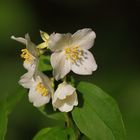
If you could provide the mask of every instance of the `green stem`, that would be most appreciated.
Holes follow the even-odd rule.
[[[75,129],[76,133],[75,136],[76,134],[76,140],[80,140],[81,133],[80,132],[80,131],[76,125],[75,127],[77,128],[75,128],[76,130]]]
[[[64,113],[66,123],[66,127],[69,128],[73,125],[70,117],[68,113]]]
[[[67,128],[73,128],[75,131],[75,136],[76,140],[80,140],[80,136],[81,134],[78,128],[75,124],[71,117],[71,114],[69,113],[64,113],[66,125]]]

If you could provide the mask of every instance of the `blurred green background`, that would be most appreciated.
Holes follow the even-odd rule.
[[[15,92],[18,85],[17,83],[21,75],[25,73],[20,56],[20,49],[24,46],[10,39],[10,35],[23,36],[28,32],[35,43],[40,43],[41,39],[39,33],[40,29],[49,33],[56,32],[64,33],[69,32],[74,33],[76,30],[88,27],[92,28],[96,32],[97,36],[93,50],[94,55],[98,65],[98,70],[91,76],[85,79],[101,87],[103,89],[116,99],[120,108],[126,128],[127,136],[127,140],[140,140],[140,65],[140,49],[139,42],[140,8],[140,1],[136,0],[133,1],[117,0],[48,0],[0,0],[0,77],[0,97],[7,95],[11,95]],[[38,130],[46,126],[50,126],[56,123],[46,119],[41,113],[28,102],[27,94],[25,94],[21,101],[17,105],[9,116],[8,129],[6,140],[31,140]]]

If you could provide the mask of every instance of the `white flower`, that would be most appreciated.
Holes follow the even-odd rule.
[[[51,95],[53,91],[51,84],[51,81],[47,76],[40,72],[38,72],[37,75],[36,75],[30,79],[28,76],[28,74],[30,75],[29,73],[25,74],[22,78],[23,79],[19,81],[20,84],[26,88],[29,88],[29,92],[28,97],[29,95],[29,101],[36,107],[40,107],[46,104],[50,101]]]
[[[24,61],[23,65],[25,69],[32,71],[34,71],[37,65],[38,61],[38,51],[35,44],[33,42],[32,43],[28,34],[26,34],[25,37],[26,38],[18,37],[11,36],[11,39],[13,39],[27,46],[26,47],[26,48],[21,50],[22,53],[21,56],[24,60]]]
[[[77,96],[76,89],[69,84],[65,82],[63,82],[63,83],[59,85],[53,96],[52,103],[54,108],[58,108],[61,112],[68,112],[72,110],[74,106],[77,106],[78,105],[78,101]]]
[[[56,80],[62,79],[65,75],[67,75],[70,71],[71,70],[75,73],[81,75],[90,75],[94,71],[97,69],[97,65],[93,56],[91,52],[87,51],[93,46],[96,36],[95,34],[91,29],[87,28],[84,28],[86,29],[79,30],[75,33],[73,35],[69,33],[68,34],[64,34],[54,33],[50,35],[48,47],[54,52],[51,56],[51,63],[54,70],[53,73]]]

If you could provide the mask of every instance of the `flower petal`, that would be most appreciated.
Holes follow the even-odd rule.
[[[51,93],[53,93],[52,82],[45,74],[39,71],[37,72],[39,73],[37,73],[42,81],[44,85],[50,92]]]
[[[92,54],[92,53],[87,50],[83,50],[84,52],[84,54],[82,58],[77,61],[75,62],[77,63],[73,63],[71,67],[72,71],[77,74],[82,75],[88,75],[92,74],[92,71],[95,71],[97,69],[97,65],[95,60]]]
[[[61,112],[70,112],[72,110],[74,106],[69,105],[65,103],[63,105],[58,108]]]
[[[58,108],[61,112],[68,112],[72,110],[74,106],[77,106],[78,105],[78,101],[76,92],[75,91],[72,95],[68,96],[67,97],[67,98],[63,100],[57,99],[53,104],[54,108]]]
[[[34,101],[38,99],[39,94],[36,90],[36,83],[34,81],[34,86],[33,84],[31,88],[30,88],[28,96],[29,96],[29,100],[31,103],[36,102]]]
[[[66,99],[66,97],[72,95],[75,91],[76,89],[72,86],[71,85],[64,82],[65,83],[60,84],[57,89],[55,93],[54,94],[55,97],[61,100]]]
[[[37,58],[38,56],[38,51],[35,44],[31,41],[29,34],[26,34],[25,37],[26,41],[27,39],[27,43],[26,47],[31,54],[35,57]]]
[[[67,61],[64,55],[64,52],[56,52],[52,54],[51,57],[51,64],[53,68],[53,74],[56,80],[58,80],[64,78],[64,76],[70,72],[71,65],[69,61]]]
[[[37,66],[36,61],[33,60],[31,63],[25,62],[23,62],[23,64],[24,68],[28,70],[29,71],[35,71],[36,66],[36,64]]]
[[[25,45],[27,44],[27,40],[21,37],[19,37],[11,36],[11,39],[15,40]]]
[[[65,100],[63,100],[57,99],[56,102],[53,103],[53,107],[56,109],[58,109],[62,112],[68,112],[72,110],[73,108],[73,106],[66,103]]]
[[[93,46],[95,38],[96,38],[96,35],[94,31],[91,30],[93,29],[87,28],[79,30],[72,35],[73,45],[77,45],[81,47],[81,48],[88,49],[89,49]]]
[[[49,48],[53,51],[57,51],[62,50],[69,45],[69,44],[71,40],[71,34],[69,33],[66,34],[52,33],[49,38],[48,47]]]
[[[75,91],[70,97],[69,95],[66,99],[66,103],[69,105],[76,106],[78,105],[78,101],[77,94]]]
[[[44,96],[38,95],[38,98],[34,101],[33,105],[36,107],[40,107],[46,104],[50,101],[50,94],[46,95],[48,96]],[[39,93],[38,92],[38,94],[39,94]]]
[[[21,77],[19,81],[19,84],[23,86],[25,88],[30,88],[32,86],[33,82],[32,75],[33,77],[33,72],[30,71],[26,73],[22,76]]]
[[[65,82],[63,82],[63,83],[59,85],[55,93],[54,94],[53,98],[52,99],[52,103],[54,108],[58,108],[60,111],[64,112],[68,112],[72,110],[74,108],[72,107],[78,105],[78,103],[77,94],[75,90],[77,90],[69,84],[68,84]]]
[[[31,104],[32,102],[35,107],[38,107],[42,106],[50,101],[50,94],[46,95],[48,96],[43,96],[39,93],[36,91],[36,82],[34,82],[34,85],[30,88],[28,96],[29,96],[29,102],[30,100]]]

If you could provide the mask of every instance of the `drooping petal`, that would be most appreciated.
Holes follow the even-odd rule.
[[[49,38],[48,46],[50,50],[51,49],[53,51],[58,51],[62,50],[66,47],[71,43],[71,34],[69,33],[66,34],[52,33]]]
[[[83,57],[82,55],[81,59],[77,60],[75,64],[74,62],[71,67],[72,71],[77,74],[82,75],[88,75],[93,74],[91,73],[97,69],[97,65],[95,60],[92,54],[92,53],[87,50],[83,50]]]
[[[67,60],[66,59],[63,51],[61,52],[56,52],[51,55],[51,64],[53,68],[53,73],[56,80],[58,80],[64,78],[64,76],[68,74],[70,71],[71,65],[69,61]]]
[[[32,103],[36,101],[38,99],[38,95],[39,96],[37,91],[36,90],[36,83],[34,81],[34,85],[30,88],[28,96],[29,97],[29,101]]]
[[[27,44],[27,40],[21,37],[19,37],[11,36],[11,39],[15,40],[25,45]]]
[[[80,47],[85,49],[89,49],[93,46],[95,38],[96,38],[96,35],[94,31],[91,30],[93,29],[87,28],[79,30],[72,35],[73,45],[80,46]]]
[[[27,43],[26,47],[29,52],[35,57],[37,58],[38,56],[38,51],[35,44],[31,41],[29,34],[27,34],[26,33],[25,38],[27,42]]]
[[[19,84],[23,86],[24,88],[28,88],[32,87],[33,81],[33,73],[34,72],[30,71],[24,74],[24,75],[20,77]]]
[[[31,41],[29,34],[27,34],[26,33],[25,38],[19,37],[11,36],[11,39],[15,40],[25,45],[26,45],[27,50],[35,57],[39,56],[38,55],[38,51],[35,44]]]

